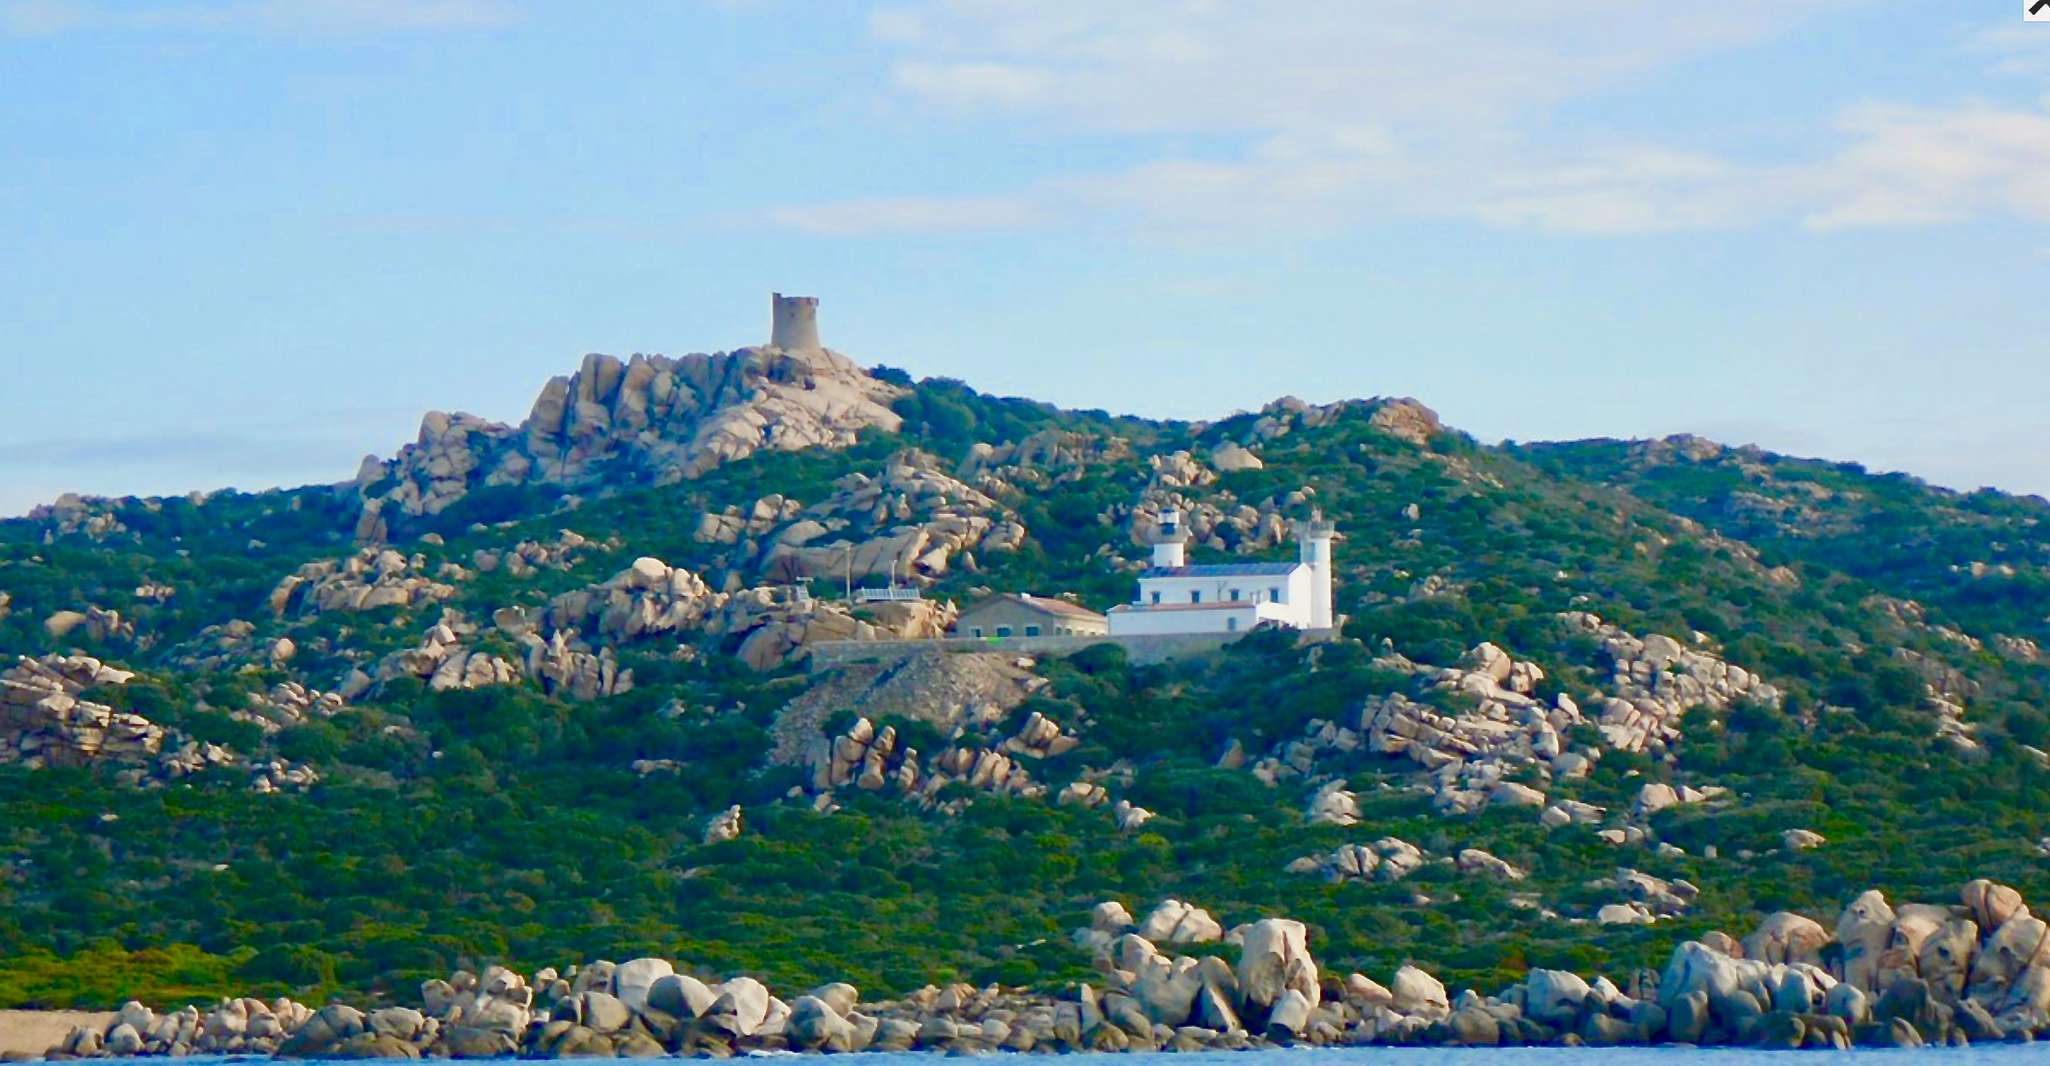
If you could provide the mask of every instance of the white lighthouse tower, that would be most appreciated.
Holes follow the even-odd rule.
[[[1186,564],[1186,551],[1187,533],[1182,524],[1181,514],[1178,508],[1165,508],[1159,514],[1156,528],[1152,536],[1152,567],[1157,570],[1174,570],[1183,568]]]
[[[1304,628],[1314,630],[1330,629],[1333,623],[1332,541],[1335,535],[1335,524],[1324,518],[1320,509],[1313,511],[1309,519],[1298,524],[1301,563],[1310,570],[1308,615]]]

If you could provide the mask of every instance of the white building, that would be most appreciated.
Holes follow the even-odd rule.
[[[1187,565],[1185,549],[1187,535],[1178,510],[1163,510],[1154,538],[1152,566],[1141,573],[1136,601],[1112,608],[1107,614],[1111,635],[1244,632],[1266,621],[1308,630],[1330,629],[1333,625],[1331,547],[1335,527],[1318,513],[1299,525],[1300,555],[1298,562]]]

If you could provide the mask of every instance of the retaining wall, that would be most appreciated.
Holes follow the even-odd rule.
[[[1214,633],[966,638],[961,637],[915,640],[859,641],[825,641],[811,645],[810,669],[815,671],[853,662],[891,661],[923,651],[974,652],[1064,656],[1101,644],[1121,644],[1132,663],[1148,665],[1210,652],[1251,635],[1247,632]],[[1338,631],[1334,630],[1304,630],[1299,633],[1300,642],[1309,643],[1331,639]]]
[[[1069,655],[1089,647],[1108,643],[1123,645],[1131,662],[1151,664],[1216,650],[1247,635],[1243,633],[1218,633],[1214,634],[1164,634],[1112,636],[1056,636],[869,641],[825,641],[810,645],[810,669],[815,671],[853,662],[890,661],[923,651],[972,652],[992,652],[1023,655]]]

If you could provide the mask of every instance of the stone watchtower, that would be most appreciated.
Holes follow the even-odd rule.
[[[779,293],[772,293],[772,334],[769,346],[788,351],[813,351],[821,348],[817,326],[816,313],[818,297],[785,296]]]

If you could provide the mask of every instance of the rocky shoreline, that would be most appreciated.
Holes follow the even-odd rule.
[[[852,985],[831,982],[785,1001],[752,976],[707,983],[656,957],[520,974],[501,967],[424,982],[418,1007],[326,1005],[240,998],[163,1013],[129,1002],[106,1023],[76,1027],[44,1055],[49,1059],[220,1054],[306,1058],[723,1057],[754,1052],[938,1051],[947,1053],[1226,1050],[1291,1046],[1521,1046],[1707,1045],[1782,1048],[1914,1047],[2035,1038],[2050,1032],[2050,930],[2011,888],[1978,879],[1965,885],[1957,904],[1892,904],[1873,890],[1846,906],[1831,932],[1812,919],[1783,911],[1769,916],[1741,941],[1719,932],[1677,945],[1662,973],[1638,971],[1621,988],[1609,979],[1540,968],[1495,995],[1449,990],[1423,968],[1405,964],[1385,986],[1363,974],[1328,974],[1314,960],[1303,923],[1270,917],[1226,931],[1201,908],[1169,899],[1137,922],[1120,902],[1100,903],[1074,941],[1093,952],[1103,980],[1048,995],[998,987],[930,986],[900,999],[865,1003]],[[1202,946],[1236,946],[1236,964]]]

